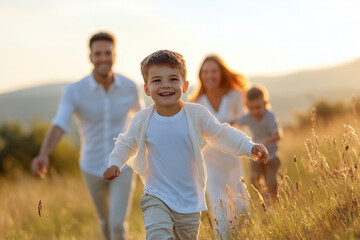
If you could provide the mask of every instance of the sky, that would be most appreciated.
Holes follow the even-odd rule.
[[[187,62],[188,76],[191,85],[196,85],[199,65],[206,54],[215,53],[222,57],[231,69],[249,77],[261,75],[280,75],[295,71],[334,65],[360,58],[360,1],[356,0],[229,0],[184,0],[180,1],[162,0],[63,0],[59,1],[51,0],[0,0],[0,93],[41,85],[65,82],[73,82],[79,80],[91,72],[92,66],[89,61],[88,39],[92,34],[102,30],[112,32],[117,38],[116,51],[117,55],[114,70],[142,85],[142,80],[139,68],[141,60],[151,53],[160,49],[169,49],[181,53]]]

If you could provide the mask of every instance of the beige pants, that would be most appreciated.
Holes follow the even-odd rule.
[[[123,173],[117,178],[111,181],[104,180],[103,178],[82,171],[83,176],[88,189],[91,196],[97,212],[99,220],[99,222],[103,237],[105,240],[126,239],[127,225],[125,222],[128,216],[128,208],[130,211],[133,195],[133,190],[135,186],[133,179],[133,172],[129,169]]]
[[[143,214],[143,218],[146,231],[146,240],[160,240],[177,239],[186,240],[197,239],[199,229],[200,221],[200,212],[186,214],[178,213],[172,210],[162,201],[156,197],[145,193],[141,198],[141,207]]]

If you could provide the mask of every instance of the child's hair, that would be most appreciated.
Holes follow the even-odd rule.
[[[246,96],[248,101],[249,100],[253,100],[261,98],[265,101],[267,101],[269,100],[268,95],[268,93],[264,86],[257,85],[255,86],[254,86],[248,90]]]
[[[163,65],[176,69],[180,70],[180,72],[184,80],[186,80],[187,71],[186,68],[186,64],[184,59],[182,55],[176,52],[168,50],[159,50],[155,52],[146,57],[141,63],[141,73],[143,77],[145,83],[147,83],[148,72],[151,66],[156,65]]]
[[[103,40],[111,42],[114,46],[115,44],[115,37],[111,34],[107,32],[99,32],[95,34],[91,36],[91,37],[89,41],[89,47],[91,51],[92,44],[96,41]]]
[[[206,56],[201,65],[199,70],[198,77],[200,81],[200,86],[197,90],[195,94],[191,97],[191,101],[196,101],[201,95],[205,93],[205,89],[201,81],[201,72],[204,64],[208,61],[214,61],[219,67],[221,75],[221,80],[220,87],[222,87],[227,92],[232,89],[237,89],[241,91],[246,91],[248,87],[249,83],[249,82],[246,77],[245,78],[242,74],[233,72],[226,64],[218,55],[209,55],[207,56]]]
[[[247,101],[250,101],[258,99],[263,99],[267,104],[267,108],[269,108],[271,107],[269,101],[269,96],[268,92],[265,87],[264,87],[260,85],[255,85],[257,86],[254,86],[248,90],[246,95]]]

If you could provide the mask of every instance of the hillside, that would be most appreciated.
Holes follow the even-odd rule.
[[[268,88],[270,96],[270,100],[273,108],[282,122],[289,122],[294,112],[308,108],[315,102],[324,99],[330,101],[341,99],[345,101],[350,102],[352,95],[358,96],[360,93],[360,59],[357,60],[347,63],[331,67],[327,67],[319,69],[299,71],[291,74],[273,77],[254,77],[250,78],[251,82],[255,84],[261,84]]]
[[[291,121],[294,112],[308,108],[314,102],[320,99],[332,100],[343,99],[349,102],[352,95],[359,95],[360,91],[360,58],[355,61],[336,66],[318,69],[301,71],[285,75],[275,77],[259,76],[250,78],[251,82],[255,84],[261,84],[265,86],[269,89],[271,103],[274,111],[282,123]],[[6,120],[16,120],[21,121],[27,124],[36,119],[41,119],[46,121],[50,121],[56,112],[56,108],[62,92],[68,83],[58,83],[60,84],[47,85],[1,94],[0,95],[0,123]],[[144,96],[145,102],[150,103],[149,97]]]

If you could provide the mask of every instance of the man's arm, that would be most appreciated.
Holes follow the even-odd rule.
[[[33,174],[42,178],[46,176],[44,175],[46,174],[49,161],[49,156],[53,151],[54,150],[64,134],[64,132],[59,126],[53,125],[49,131],[48,132],[43,142],[40,150],[38,156],[33,159],[31,165],[31,170]]]

